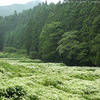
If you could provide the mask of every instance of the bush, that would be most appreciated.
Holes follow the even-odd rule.
[[[0,68],[0,72],[3,73],[6,71],[2,68]]]
[[[3,51],[5,52],[3,53],[16,53],[17,52],[16,48],[12,47],[5,47]]]
[[[0,58],[21,58],[26,56],[23,54],[11,53],[0,53]]]
[[[37,59],[38,57],[38,53],[35,51],[31,52],[30,53],[29,58],[32,59]]]
[[[32,95],[28,96],[30,100],[40,100],[37,94]]]
[[[5,89],[0,89],[0,97],[13,98],[15,99],[13,100],[18,100],[23,97],[26,93],[25,89],[21,86],[17,85],[18,86],[9,87]]]
[[[7,53],[0,52],[0,58],[5,58],[10,54]]]
[[[17,52],[19,54],[26,54],[26,50],[24,49],[18,49]]]

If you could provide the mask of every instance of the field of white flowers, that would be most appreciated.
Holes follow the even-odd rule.
[[[8,58],[10,59],[4,58],[0,58],[0,100],[100,100],[100,68],[98,67],[76,67],[78,66],[70,67],[63,65],[65,64],[59,63],[43,63],[42,61],[38,60],[32,60],[23,58],[17,59],[12,58],[14,59]]]

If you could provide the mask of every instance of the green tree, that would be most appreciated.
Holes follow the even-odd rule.
[[[76,58],[77,58],[78,52],[79,54],[80,49],[79,44],[80,46],[79,37],[79,32],[77,31],[71,31],[69,32],[65,32],[62,37],[63,38],[59,41],[59,45],[57,49],[60,54],[62,57],[62,61],[68,65],[78,65],[79,64]]]
[[[91,57],[92,55],[91,59],[94,65],[96,66],[100,66],[100,34],[99,34],[92,40],[91,41],[91,55],[92,53]]]
[[[58,45],[58,41],[59,41],[63,33],[62,24],[59,22],[53,22],[50,24],[46,24],[43,29],[39,38],[40,38],[40,52],[41,58],[45,61],[58,61],[59,57],[59,55],[56,49]]]

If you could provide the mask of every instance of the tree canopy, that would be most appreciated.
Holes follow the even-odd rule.
[[[88,2],[87,0],[82,3],[82,1],[68,0],[68,2],[62,2],[64,3],[59,2],[56,4],[52,3],[48,5],[47,3],[43,3],[39,4],[32,9],[26,10],[25,10],[21,13],[16,13],[16,12],[12,15],[4,17],[0,16],[0,52],[1,50],[2,52],[5,47],[13,47],[17,49],[24,49],[27,51],[27,55],[31,58],[36,58],[41,59],[45,61],[52,62],[63,62],[67,64],[68,65],[74,65],[95,66],[100,66],[100,15],[100,5],[97,3],[90,0]]]

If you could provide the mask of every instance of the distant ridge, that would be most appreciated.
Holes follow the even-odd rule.
[[[0,6],[0,16],[8,16],[14,14],[15,9],[17,12],[18,13],[23,12],[21,11],[26,10],[32,8],[42,2],[39,0],[32,0],[32,1],[25,4],[16,4],[4,6]]]

